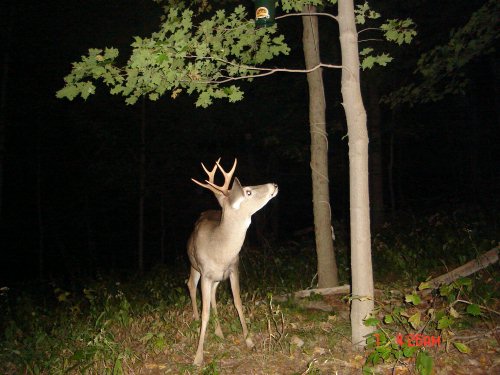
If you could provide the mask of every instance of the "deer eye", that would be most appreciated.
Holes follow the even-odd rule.
[[[251,190],[247,190],[246,193],[247,196],[251,196],[252,195],[252,191]]]

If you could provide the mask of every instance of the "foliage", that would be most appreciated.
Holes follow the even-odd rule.
[[[398,19],[389,19],[374,29],[377,31],[382,31],[385,41],[397,43],[398,45],[409,44],[417,34],[416,30],[416,26],[411,19],[400,20]],[[387,53],[374,54],[375,50],[371,47],[367,47],[360,50],[361,64],[361,68],[364,70],[373,68],[375,64],[382,66],[385,66],[394,59]],[[378,19],[381,15],[369,7],[368,2],[366,2],[362,5],[357,5],[355,11],[355,17],[357,25],[363,25],[370,20]],[[359,33],[373,29],[371,28],[368,29],[360,30]]]
[[[431,353],[432,348],[437,348],[442,345],[450,349],[450,344],[461,353],[470,354],[470,347],[459,339],[455,338],[457,330],[477,324],[482,320],[490,320],[493,324],[493,317],[488,314],[493,311],[473,300],[480,301],[485,304],[493,301],[474,293],[473,282],[472,278],[461,278],[448,285],[441,286],[434,295],[424,301],[419,294],[429,286],[422,282],[415,292],[404,295],[404,304],[391,302],[387,303],[381,302],[373,316],[365,320],[366,325],[377,327],[376,332],[366,340],[369,351],[364,369],[364,373],[373,373],[373,367],[382,362],[392,363],[414,357],[417,373],[425,375],[433,373],[434,362]]]
[[[379,25],[370,25],[369,28],[360,30],[359,33],[370,31],[382,32],[385,40],[389,42],[394,42],[400,45],[404,44],[409,44],[417,34],[414,22],[410,19],[401,20],[397,19],[390,19]],[[375,54],[375,49],[372,47],[367,47],[360,50],[361,69],[372,69],[376,65],[385,66],[392,61],[392,57],[386,52]],[[336,4],[337,0],[322,1],[316,0],[303,0],[299,1],[293,0],[286,0],[281,2],[283,10],[287,13],[303,11],[305,5],[311,5],[323,8]],[[355,8],[355,21],[357,25],[366,25],[370,20],[375,20],[381,17],[380,13],[372,9],[367,1],[362,4],[357,4]],[[322,11],[319,15],[331,15]]]
[[[401,217],[393,223],[386,223],[384,230],[375,237],[373,243],[374,268],[385,274],[392,274],[398,278],[403,277],[414,282],[425,280],[429,270],[440,269],[443,265],[447,267],[464,263],[482,252],[489,250],[496,245],[495,232],[489,229],[488,223],[495,215],[489,216],[469,208],[462,208],[451,213],[443,212],[438,212],[419,218],[411,217],[405,218]]]
[[[464,94],[469,82],[464,71],[477,57],[492,53],[495,49],[495,44],[500,35],[499,21],[500,5],[498,1],[489,0],[473,13],[467,23],[462,28],[450,31],[450,37],[447,43],[439,45],[424,53],[419,58],[415,72],[421,80],[417,83],[411,83],[397,90],[382,100],[394,107],[405,103],[411,105],[433,101],[438,101],[451,94]]]
[[[216,99],[227,98],[231,103],[243,99],[243,89],[237,84],[229,84],[242,79],[250,81],[257,75],[265,76],[277,70],[258,68],[262,63],[281,54],[288,54],[290,50],[282,35],[276,35],[277,26],[256,29],[254,20],[248,20],[246,10],[241,4],[228,14],[223,10],[217,10],[213,16],[198,23],[194,11],[175,1],[165,7],[166,13],[159,30],[146,39],[135,35],[130,57],[124,66],[120,65],[118,48],[92,49],[80,61],[73,63],[72,71],[64,78],[65,86],[57,92],[57,97],[72,100],[80,95],[84,100],[96,92],[96,81],[100,81],[109,88],[111,94],[124,96],[127,104],[134,104],[143,95],[154,101],[168,93],[173,100],[183,93],[198,95],[196,106],[207,107]],[[412,20],[389,20],[375,29],[382,31],[386,40],[400,44],[410,42],[416,33]],[[363,70],[371,68],[376,64],[384,66],[393,59],[386,53],[374,54],[374,48],[364,48],[361,53]],[[355,9],[358,24],[365,24],[366,20],[379,18],[380,14],[370,9],[366,2]],[[308,1],[282,1],[284,12],[301,11],[305,4],[320,5],[325,2],[312,0]],[[206,11],[207,4],[202,2],[199,11]],[[334,0],[326,3],[336,4]]]
[[[249,21],[244,7],[240,5],[229,15],[223,10],[219,10],[210,18],[194,25],[194,11],[180,7],[170,7],[159,31],[146,38],[136,37],[131,45],[133,50],[125,67],[120,67],[117,59],[119,54],[117,48],[89,49],[88,56],[82,56],[82,61],[74,63],[71,73],[65,77],[65,87],[57,92],[57,97],[72,100],[79,95],[84,99],[95,92],[96,87],[94,81],[102,81],[110,90],[111,94],[125,96],[127,104],[134,104],[140,96],[146,95],[153,101],[168,92],[173,100],[183,92],[190,94],[198,94],[197,106],[205,107],[211,104],[214,98],[226,98],[231,102],[240,100],[243,94],[239,86],[235,85],[220,87],[222,83],[244,76],[249,78],[258,73],[258,69],[248,66],[260,64],[279,54],[287,54],[289,50],[282,36],[275,36],[277,27],[255,29],[254,21]]]
[[[185,363],[175,373],[193,372],[188,359],[196,344],[199,324],[192,322],[188,292],[183,282],[189,271],[177,265],[175,270],[158,267],[142,279],[132,277],[124,282],[113,276],[82,282],[80,287],[69,288],[63,283],[51,283],[48,290],[29,293],[27,287],[0,288],[0,346],[0,373],[112,373],[131,372],[152,362],[160,372],[166,357],[177,363]],[[256,249],[246,248],[242,250],[241,266],[242,296],[250,321],[250,331],[262,339],[256,349],[257,353],[273,358],[282,354],[286,363],[299,353],[330,356],[329,351],[339,346],[343,352],[350,342],[337,342],[348,333],[348,322],[340,321],[336,313],[305,309],[293,301],[278,304],[272,296],[314,286],[315,260],[313,240],[302,239],[277,246]],[[494,277],[489,276],[477,283],[473,278],[460,279],[450,285],[443,286],[427,297],[423,295],[426,287],[425,278],[418,288],[403,293],[387,292],[387,297],[380,300],[378,309],[366,323],[376,326],[379,342],[372,335],[365,371],[370,371],[376,363],[415,358],[419,373],[427,374],[435,355],[430,348],[412,347],[405,343],[407,334],[412,334],[415,342],[425,343],[424,335],[441,336],[441,346],[462,353],[473,352],[473,347],[463,340],[453,339],[465,328],[489,324],[492,304],[498,296]],[[384,240],[383,252],[377,252],[373,258],[397,259],[403,248],[410,252],[413,245],[427,249],[431,255],[420,255],[420,262],[409,263],[407,273],[412,275],[428,275],[433,263],[425,262],[425,258],[438,258],[437,248],[440,241],[447,245],[445,250],[462,263],[467,260],[463,249],[472,247],[481,253],[491,242],[487,226],[492,222],[486,217],[466,217],[456,211],[453,215],[441,214],[415,221],[418,227],[403,227],[404,220],[399,220],[399,226],[388,226],[377,241]],[[241,331],[227,283],[222,283],[218,294],[219,314],[224,332],[237,338]],[[340,276],[346,283],[349,272],[346,245],[338,248]],[[218,358],[214,356],[203,371],[222,371]],[[398,272],[399,284],[409,281],[406,273]],[[308,359],[307,363],[311,369],[322,364]],[[315,305],[318,299],[316,295],[303,303]],[[213,350],[220,350],[221,345],[217,340]],[[399,332],[402,336],[402,346],[397,341]],[[337,239],[342,242],[342,235],[338,232]],[[232,351],[239,346],[230,344]]]

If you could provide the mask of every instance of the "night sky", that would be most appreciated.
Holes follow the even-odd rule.
[[[2,188],[0,282],[34,279],[39,276],[41,247],[43,251],[43,277],[91,277],[110,270],[136,271],[139,179],[140,125],[144,115],[146,126],[145,258],[147,270],[159,263],[186,266],[185,243],[194,222],[202,210],[216,207],[216,200],[189,180],[205,178],[199,162],[211,165],[220,156],[227,167],[236,156],[239,162],[236,174],[244,184],[251,185],[274,181],[280,185],[280,195],[263,210],[260,220],[265,223],[265,236],[279,242],[290,240],[294,232],[313,225],[309,163],[309,139],[306,78],[302,75],[272,76],[245,86],[245,101],[235,104],[218,102],[206,110],[194,108],[195,99],[184,95],[173,101],[169,95],[155,102],[126,106],[122,98],[112,97],[102,88],[85,102],[80,99],[71,102],[54,98],[71,66],[90,48],[116,46],[125,57],[133,35],[148,35],[157,28],[162,9],[152,1],[42,1],[7,0],[1,8],[2,44],[2,118],[5,122]],[[401,212],[423,214],[440,210],[475,209],[494,211],[498,209],[499,177],[499,128],[498,55],[497,51],[473,61],[464,72],[470,80],[466,95],[449,97],[441,101],[393,111],[384,105],[379,106],[384,178],[384,198],[387,220]],[[389,1],[380,3],[389,17],[412,17],[418,25],[419,35],[413,45],[394,52],[396,60],[385,68],[362,74],[364,94],[376,86],[382,95],[414,79],[415,59],[423,51],[446,40],[450,30],[463,24],[482,1],[472,1],[457,5],[447,14],[431,13],[428,3],[412,6],[413,2]],[[346,127],[340,100],[339,71],[329,71],[324,73],[327,92],[331,194],[334,222],[344,231],[348,220],[348,170]],[[291,56],[275,61],[269,65],[303,67],[300,20],[280,20],[279,26],[293,50]],[[322,21],[322,55],[325,62],[338,63],[337,26]],[[392,187],[388,179],[392,144],[394,157]],[[250,229],[248,241],[259,242],[256,230]],[[370,119],[369,99],[364,97]]]

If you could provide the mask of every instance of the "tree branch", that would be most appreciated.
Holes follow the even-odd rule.
[[[321,63],[309,69],[299,69],[277,68],[268,68],[252,66],[242,65],[229,61],[217,57],[205,56],[200,57],[192,55],[188,55],[187,58],[209,59],[218,61],[228,65],[240,67],[249,70],[262,71],[265,73],[261,73],[243,76],[233,77],[225,76],[225,79],[217,80],[199,81],[199,83],[204,84],[214,83],[221,84],[229,82],[238,80],[247,79],[258,78],[271,75],[278,72],[295,73],[309,73],[314,71],[320,68],[328,68],[330,69],[335,68],[340,69],[344,67],[342,65],[328,64]]]
[[[337,21],[337,16],[331,15],[333,14],[318,12],[312,12],[310,13],[296,13],[286,14],[281,16],[275,17],[276,20],[279,19],[290,17],[298,16],[302,17],[303,16],[323,16],[327,17],[332,18]]]
[[[358,35],[362,33],[363,32],[373,30],[381,31],[383,29],[379,28],[366,28],[364,29],[363,29],[359,31],[358,30]]]

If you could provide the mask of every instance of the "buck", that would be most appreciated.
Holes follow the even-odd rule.
[[[194,365],[201,365],[203,361],[203,351],[205,335],[210,313],[210,303],[217,317],[216,296],[216,289],[220,282],[229,278],[235,306],[239,316],[245,341],[248,348],[252,348],[254,344],[248,334],[240,293],[238,269],[239,256],[252,215],[266,205],[278,192],[278,186],[274,183],[268,183],[263,185],[243,187],[236,177],[230,190],[228,189],[237,164],[236,158],[231,170],[227,172],[221,167],[219,158],[211,171],[201,164],[208,177],[204,184],[192,178],[192,181],[213,192],[222,210],[211,210],[203,212],[200,216],[188,241],[187,250],[191,266],[188,286],[192,303],[194,319],[199,320],[199,316],[196,299],[197,285],[201,278],[201,287],[202,309],[200,335]],[[225,178],[222,186],[215,185],[214,178],[218,168]],[[218,318],[216,324],[215,335],[224,338]]]

